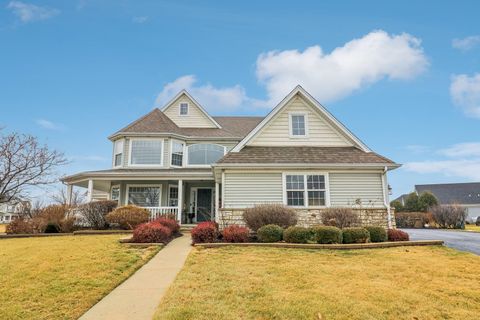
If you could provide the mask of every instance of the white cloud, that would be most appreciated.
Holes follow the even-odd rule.
[[[21,22],[25,23],[37,21],[44,20],[51,18],[59,14],[60,13],[59,9],[38,6],[33,4],[26,3],[19,1],[10,1],[7,6],[8,9],[11,9],[14,14],[19,18]]]
[[[41,127],[45,129],[52,130],[64,130],[65,128],[66,127],[62,124],[57,124],[51,121],[44,119],[37,119],[35,122]]]
[[[323,52],[322,48],[317,45],[307,48],[302,52],[298,50],[274,51],[263,53],[258,57],[256,73],[259,81],[265,85],[270,101],[279,102],[297,83],[301,85],[321,102],[332,101],[346,96],[357,90],[374,83],[384,78],[395,79],[409,79],[423,72],[428,67],[428,62],[421,46],[420,40],[406,33],[399,35],[390,35],[384,31],[380,30],[371,32],[361,38],[352,40],[328,53]]]
[[[132,18],[132,21],[135,23],[141,24],[147,22],[148,18],[147,16],[136,16]]]
[[[480,118],[480,72],[472,76],[469,76],[465,74],[456,75],[452,76],[450,88],[450,94],[454,103],[458,106],[462,108],[466,115],[471,117]]]
[[[471,49],[477,45],[480,44],[480,35],[474,35],[476,36],[471,36],[461,39],[453,39],[452,42],[452,47],[463,51],[467,51]]]
[[[247,97],[244,89],[241,85],[236,85],[231,87],[217,88],[209,84],[201,85],[197,85],[197,78],[193,75],[186,75],[181,77],[180,77],[164,86],[163,90],[157,96],[155,104],[160,107],[162,107],[179,92],[183,89],[185,89],[203,106],[210,111],[220,111],[237,109],[243,105],[248,101],[253,101],[253,105],[256,102]]]
[[[456,144],[448,148],[440,150],[439,153],[446,156],[454,158],[469,157],[473,156],[476,157],[480,157],[480,142],[465,142],[467,143],[462,143]]]

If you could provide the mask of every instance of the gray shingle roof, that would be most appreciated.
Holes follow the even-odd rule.
[[[415,189],[418,194],[423,192],[428,191],[432,192],[437,198],[441,204],[450,204],[454,203],[463,204],[480,204],[480,183],[450,183],[448,184],[437,184],[415,185]]]
[[[253,163],[267,163],[286,164],[290,163],[321,164],[330,164],[334,163],[345,164],[394,164],[394,162],[373,152],[365,152],[355,147],[255,147],[247,146],[239,152],[230,152],[217,162],[217,164],[240,163],[246,164]]]

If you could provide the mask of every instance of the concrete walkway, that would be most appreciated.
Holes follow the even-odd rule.
[[[146,264],[123,283],[116,288],[90,309],[80,318],[81,320],[100,319],[113,319],[117,320],[128,319],[142,320],[143,319],[152,319],[157,306],[169,287],[184,264],[187,256],[191,250],[191,238],[189,232],[180,237],[175,239],[171,242]]]

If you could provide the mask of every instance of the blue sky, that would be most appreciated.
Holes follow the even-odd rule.
[[[53,147],[63,151],[72,162],[61,171],[67,173],[111,167],[111,145],[106,137],[163,102],[182,87],[187,87],[212,115],[265,115],[293,83],[300,83],[374,150],[404,165],[390,174],[389,180],[395,196],[412,190],[414,184],[445,182],[480,181],[480,29],[478,1],[400,1],[394,2],[374,1],[244,1],[40,1],[0,1],[0,125],[8,130],[34,134]]]

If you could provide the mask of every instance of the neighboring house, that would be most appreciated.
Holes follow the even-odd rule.
[[[387,226],[395,222],[390,212],[388,194],[387,171],[400,167],[396,163],[373,152],[302,88],[298,86],[290,93],[265,117],[212,117],[185,90],[179,93],[162,110],[156,109],[110,136],[113,150],[112,169],[79,173],[61,179],[67,184],[70,195],[73,186],[88,188],[88,200],[107,199],[117,200],[121,204],[135,204],[149,209],[153,215],[174,214],[181,223],[194,223],[209,220],[226,223],[242,223],[242,212],[246,208],[265,203],[282,203],[297,209],[301,226],[320,223],[320,211],[330,207],[351,207],[359,212],[363,223]]]
[[[458,204],[467,209],[468,216],[467,220],[470,222],[475,222],[477,217],[480,216],[480,183],[457,183],[437,184],[415,185],[415,192],[420,195],[422,192],[429,191],[435,195],[440,204]]]
[[[27,201],[13,201],[5,203],[0,203],[0,224],[7,224],[11,222],[13,220],[19,217],[21,214],[22,209],[31,204]]]

